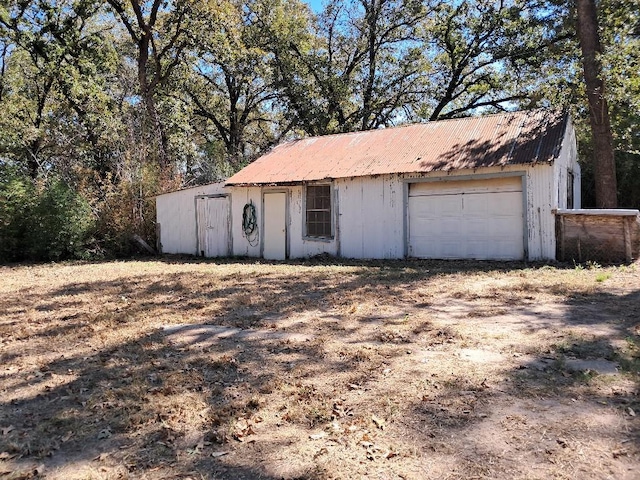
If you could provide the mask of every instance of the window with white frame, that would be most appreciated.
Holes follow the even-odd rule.
[[[322,184],[320,185],[308,185],[306,188],[306,226],[305,230],[308,237],[324,238],[328,238],[332,237],[332,215],[331,184]]]

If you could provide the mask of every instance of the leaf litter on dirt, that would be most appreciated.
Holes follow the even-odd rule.
[[[498,478],[634,478],[639,462],[637,345],[640,290],[637,266],[603,267],[597,270],[484,262],[397,262],[275,263],[182,260],[1,267],[0,302],[0,357],[5,369],[0,376],[0,461],[12,471],[34,472],[26,463],[45,466],[47,479],[89,478],[94,475],[90,459],[102,457],[100,474],[107,478],[312,478]],[[616,376],[564,371],[568,357],[588,361],[602,358],[620,365]],[[211,325],[173,342],[161,328],[167,325]],[[596,282],[596,275],[609,274],[608,282]],[[223,335],[206,338],[207,330]]]

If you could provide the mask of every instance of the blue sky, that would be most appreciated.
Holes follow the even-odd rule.
[[[314,12],[319,12],[322,6],[322,1],[324,0],[304,0],[305,2],[309,4]]]

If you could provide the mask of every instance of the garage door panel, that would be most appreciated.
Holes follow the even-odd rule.
[[[504,178],[484,180],[452,180],[433,182],[411,183],[409,197],[417,196],[450,195],[457,195],[463,191],[467,194],[495,192],[511,192],[522,191],[522,187],[520,177],[504,177]]]
[[[441,225],[441,235],[454,238],[459,234],[461,218],[459,217],[449,217],[442,219]],[[438,224],[434,222],[434,228],[437,228]]]
[[[487,211],[488,205],[488,201],[485,194],[479,195],[480,194],[468,195],[462,194],[462,200],[463,216],[468,217],[472,217],[478,215],[485,215]]]
[[[410,256],[422,258],[443,258],[447,259],[464,258],[473,259],[522,259],[524,254],[524,226],[521,177],[512,177],[493,180],[448,182],[411,185],[409,191],[409,217],[408,248]]]

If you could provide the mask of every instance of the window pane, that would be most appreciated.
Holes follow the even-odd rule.
[[[331,237],[331,185],[312,185],[307,187],[306,192],[306,232],[307,236],[326,237]]]

